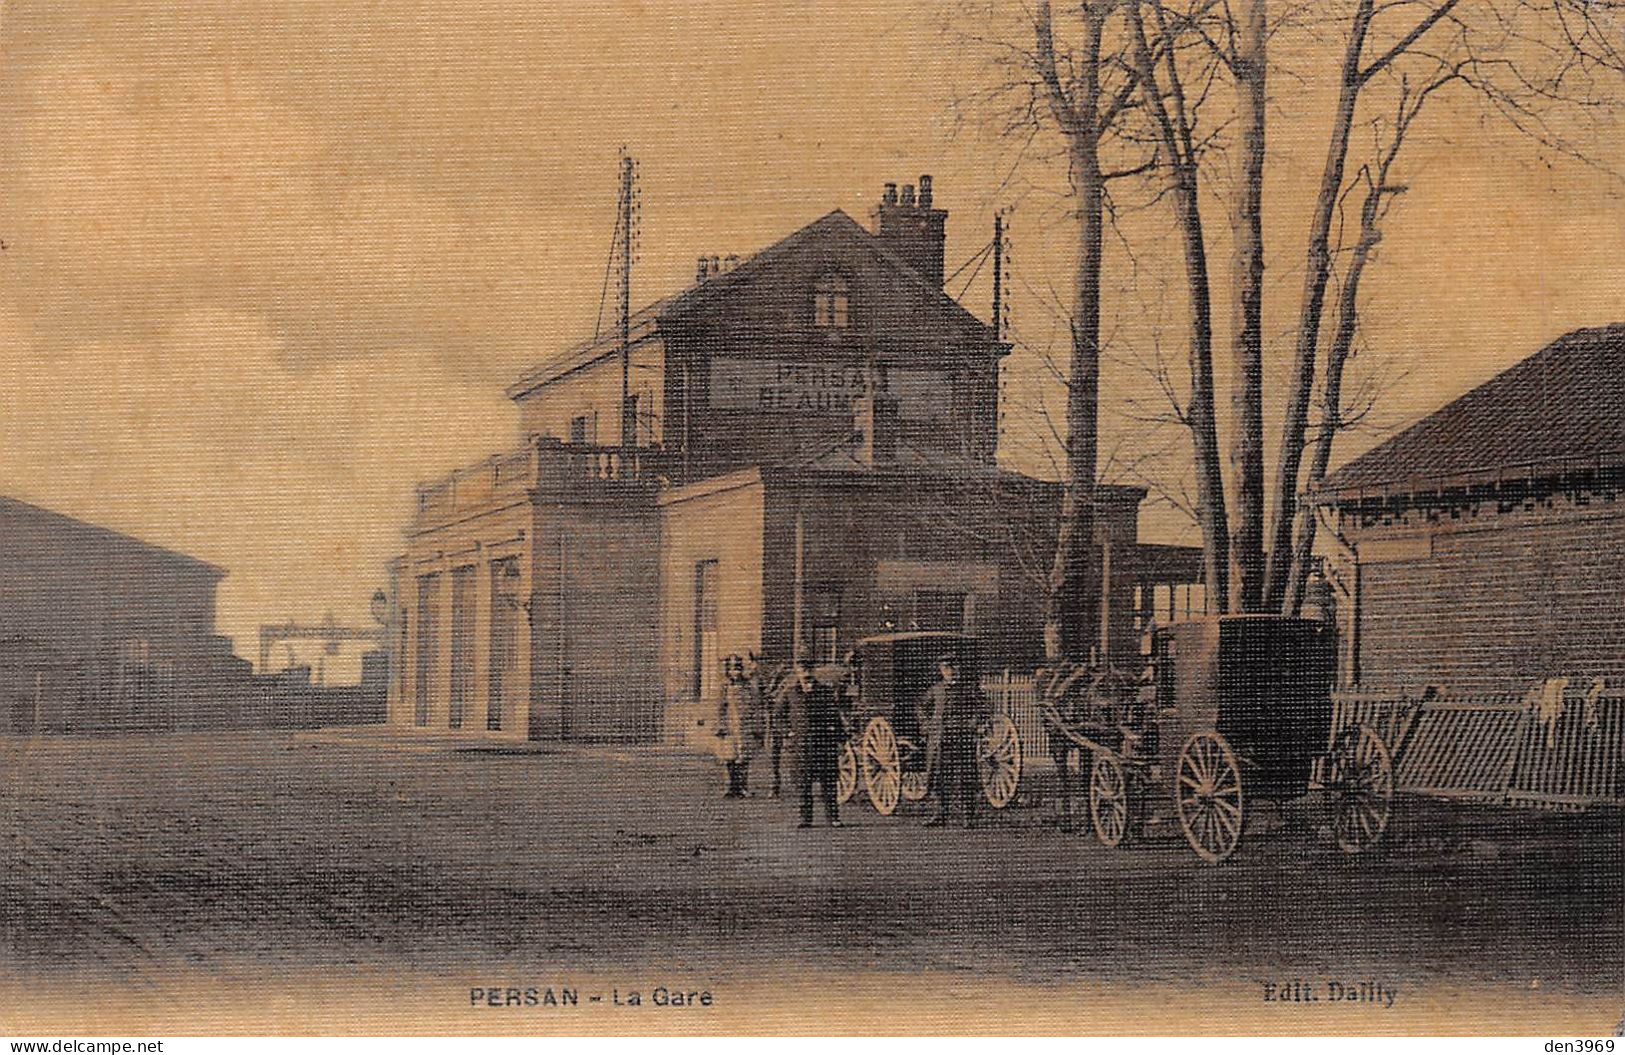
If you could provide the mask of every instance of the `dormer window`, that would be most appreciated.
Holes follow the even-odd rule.
[[[814,287],[814,324],[816,328],[841,330],[850,327],[850,302],[847,282],[837,273],[827,273],[820,278]]]

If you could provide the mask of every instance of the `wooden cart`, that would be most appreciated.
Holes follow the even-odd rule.
[[[1365,723],[1345,723],[1333,738],[1331,692],[1334,670],[1333,632],[1319,621],[1264,615],[1210,617],[1161,627],[1154,632],[1151,677],[1139,681],[1098,679],[1081,707],[1062,709],[1050,702],[1050,733],[1076,746],[1088,776],[1091,825],[1102,844],[1115,847],[1129,840],[1162,810],[1175,817],[1190,847],[1207,862],[1224,861],[1239,845],[1250,806],[1260,800],[1284,801],[1304,796],[1316,782],[1329,796],[1333,834],[1344,851],[1359,852],[1379,842],[1388,823],[1394,787],[1394,764],[1382,739]]]
[[[883,815],[891,815],[902,801],[919,801],[928,794],[924,737],[920,728],[919,702],[938,678],[938,660],[945,654],[955,656],[962,677],[977,685],[981,672],[981,642],[973,636],[944,632],[920,631],[873,636],[856,643],[858,694],[852,709],[853,738],[842,748],[839,791],[849,798],[861,782],[873,807]],[[1022,746],[1014,722],[1005,714],[993,714],[983,726],[978,737],[978,769],[985,800],[997,810],[1014,800],[1022,768]]]

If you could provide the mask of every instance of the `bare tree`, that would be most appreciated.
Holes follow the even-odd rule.
[[[1384,142],[1379,142],[1374,161],[1360,168],[1355,183],[1362,193],[1357,231],[1338,293],[1336,327],[1327,353],[1321,401],[1322,418],[1313,446],[1306,487],[1311,491],[1326,477],[1336,435],[1351,423],[1351,415],[1345,411],[1343,391],[1344,376],[1358,330],[1360,285],[1367,266],[1382,237],[1382,224],[1394,199],[1407,188],[1392,181],[1393,169],[1409,130],[1430,97],[1456,77],[1455,70],[1445,70],[1417,91],[1403,77],[1395,117]],[[1301,607],[1317,534],[1314,507],[1306,506],[1298,510],[1298,524],[1291,540],[1292,556],[1280,607],[1285,614],[1296,614]],[[1379,123],[1376,136],[1383,138],[1383,126]],[[1272,554],[1271,567],[1280,566]]]
[[[1195,493],[1190,503],[1202,532],[1209,603],[1239,611],[1297,610],[1313,546],[1313,523],[1299,513],[1298,490],[1325,477],[1336,435],[1350,426],[1342,381],[1357,339],[1361,282],[1397,189],[1392,173],[1425,103],[1449,86],[1556,153],[1587,160],[1585,124],[1618,101],[1619,48],[1624,0],[1295,0],[1272,12],[1266,0],[1081,0],[1065,8],[1070,47],[1057,46],[1058,21],[1047,1],[1026,9],[1031,45],[1018,33],[994,34],[1007,76],[1001,87],[1024,103],[1005,130],[1026,144],[1045,131],[1063,144],[1077,233],[1070,294],[1063,510],[1046,588],[1046,651],[1051,657],[1078,653],[1095,609],[1093,494],[1098,473],[1103,235],[1113,210],[1107,187],[1114,175],[1149,174],[1171,205],[1182,249],[1188,314],[1188,394],[1182,403],[1164,375],[1159,382],[1191,440]],[[1284,415],[1274,480],[1265,475],[1264,259],[1269,108],[1291,105],[1269,93],[1276,75],[1313,84],[1328,39],[1335,39],[1335,94],[1323,164],[1304,244],[1305,263],[1290,364],[1281,393]],[[1222,444],[1215,409],[1212,279],[1203,212],[1219,160],[1231,173],[1226,197],[1233,255],[1230,265],[1231,432]],[[1361,218],[1335,303],[1336,330],[1323,339],[1334,261],[1333,228],[1342,203],[1362,190]],[[1353,132],[1379,114],[1389,134],[1351,167]],[[1196,111],[1222,80],[1231,87],[1229,111],[1201,122]],[[1305,454],[1317,391],[1322,409],[1305,478]],[[1298,49],[1272,39],[1299,30],[1316,46]],[[1123,170],[1108,171],[1107,147]],[[1228,446],[1228,476],[1219,452]]]
[[[1223,606],[1228,595],[1229,536],[1215,407],[1213,368],[1213,331],[1211,285],[1201,204],[1200,165],[1205,142],[1196,129],[1201,95],[1189,95],[1181,55],[1193,17],[1173,15],[1161,0],[1128,3],[1131,56],[1138,75],[1153,139],[1158,147],[1183,251],[1189,318],[1189,397],[1182,407],[1171,397],[1178,419],[1189,430],[1194,463],[1196,491],[1193,512],[1202,533],[1206,595],[1211,603]],[[1198,71],[1199,79],[1211,82],[1212,62]],[[1142,7],[1151,15],[1149,31]]]
[[[1330,234],[1335,210],[1344,190],[1344,174],[1360,96],[1366,85],[1422,40],[1457,7],[1459,0],[1422,4],[1422,13],[1380,54],[1368,60],[1365,55],[1373,22],[1379,12],[1376,0],[1356,0],[1339,72],[1337,100],[1322,174],[1307,239],[1303,290],[1275,482],[1274,511],[1261,603],[1262,607],[1279,607],[1289,578],[1296,499],[1310,401],[1313,393],[1325,296],[1331,267]],[[1409,0],[1383,4],[1384,11],[1417,6]],[[1393,142],[1395,151],[1403,140],[1402,135]]]
[[[1427,102],[1445,87],[1463,87],[1531,138],[1580,159],[1587,150],[1559,130],[1560,116],[1612,108],[1619,98],[1599,85],[1599,74],[1621,72],[1621,55],[1601,19],[1608,4],[1579,0],[1483,0],[1462,6],[1458,0],[1356,0],[1348,26],[1326,159],[1307,238],[1304,282],[1278,456],[1263,606],[1293,613],[1299,608],[1314,532],[1313,517],[1299,517],[1297,509],[1310,406],[1320,357],[1324,306],[1332,262],[1330,235],[1334,213],[1346,192],[1344,180],[1352,130],[1363,98],[1380,78],[1394,115],[1372,161],[1360,169],[1357,180],[1365,185],[1361,224],[1342,289],[1336,330],[1326,356],[1323,418],[1307,483],[1311,487],[1324,477],[1339,424],[1341,374],[1356,332],[1359,282],[1378,238],[1388,198],[1398,190],[1389,179],[1408,136]]]
[[[1099,395],[1103,254],[1108,182],[1141,171],[1136,165],[1114,172],[1109,166],[1120,123],[1138,100],[1138,74],[1124,58],[1120,11],[1125,0],[1076,0],[1066,6],[1066,17],[1057,19],[1048,0],[1041,0],[1026,12],[1025,32],[1000,22],[1005,7],[993,3],[977,15],[985,21],[970,37],[991,50],[998,79],[983,101],[995,103],[1001,132],[1031,140],[1045,133],[1058,137],[1067,169],[1075,230],[1069,304],[1070,353],[1065,382],[1067,400],[1062,505],[1045,591],[1044,648],[1050,660],[1083,654],[1091,640],[1098,607],[1098,575],[1095,569],[1095,492],[1099,466]]]

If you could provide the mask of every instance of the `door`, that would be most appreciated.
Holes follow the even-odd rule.
[[[464,566],[453,570],[451,579],[450,678],[448,709],[448,727],[455,730],[462,727],[468,706],[473,697],[474,683],[475,617],[477,581],[475,566]]]
[[[520,579],[517,558],[509,557],[491,562],[490,566],[491,588],[489,680],[486,725],[487,731],[502,731],[508,711],[508,696],[514,681],[517,661],[517,631],[520,600],[516,593]]]

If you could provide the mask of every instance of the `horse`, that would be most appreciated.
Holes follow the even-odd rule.
[[[1086,788],[1093,764],[1093,751],[1078,744],[1067,732],[1087,735],[1091,729],[1114,728],[1135,718],[1138,689],[1137,680],[1115,667],[1064,661],[1053,667],[1039,670],[1037,679],[1050,754],[1060,778],[1059,825],[1065,831],[1073,830],[1074,768],[1068,763],[1076,757],[1076,774],[1082,777]]]

